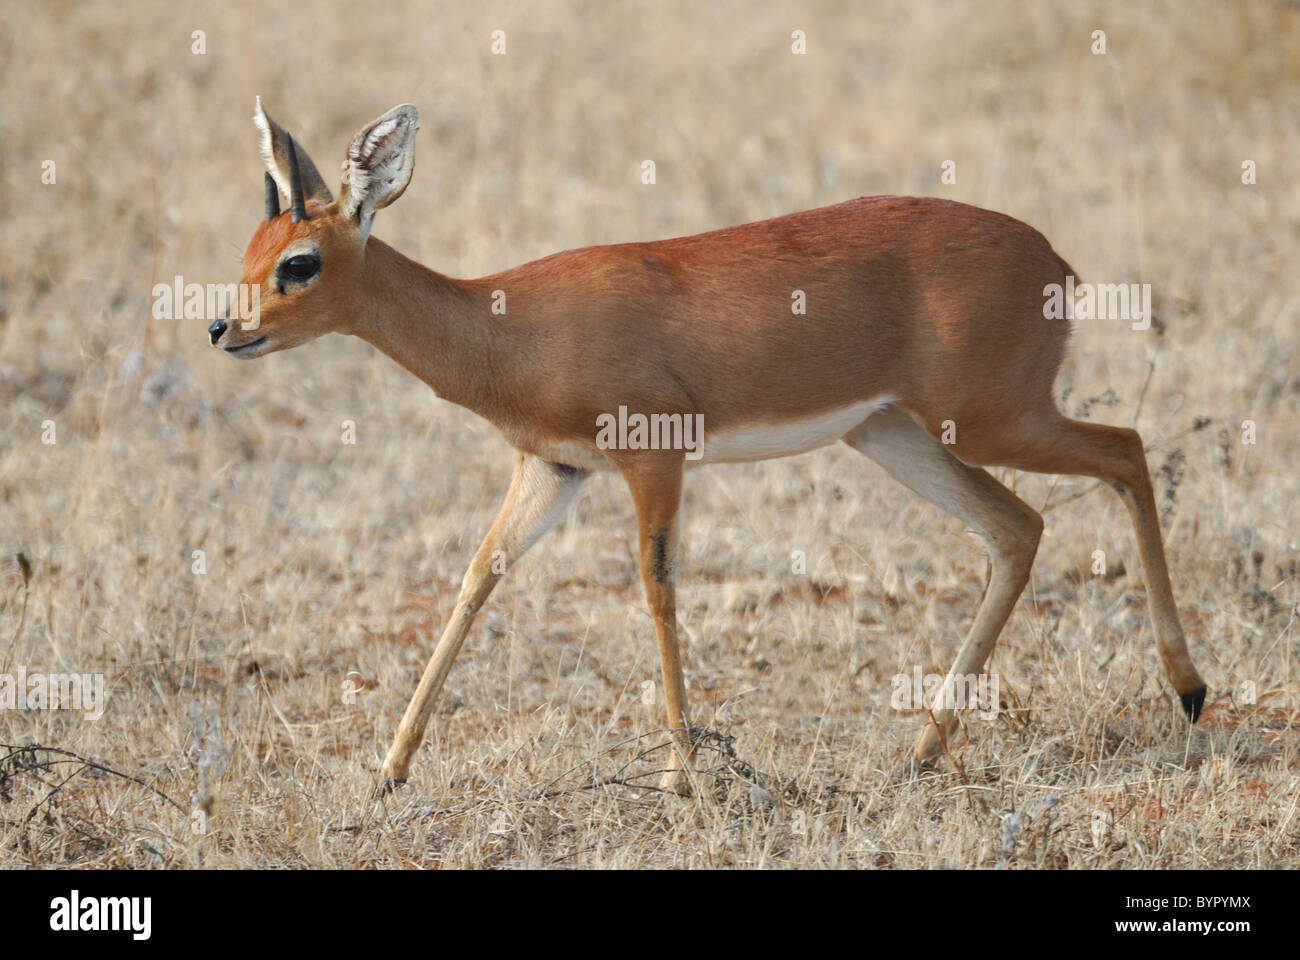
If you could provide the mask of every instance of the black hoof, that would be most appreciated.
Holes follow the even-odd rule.
[[[910,755],[893,770],[892,782],[896,784],[915,782],[923,776],[938,771],[938,758],[932,757],[922,760],[917,760],[914,756]]]
[[[376,787],[375,794],[375,799],[382,799],[391,794],[407,782],[406,778],[391,778],[385,777],[381,783]]]
[[[1198,689],[1180,695],[1181,703],[1184,711],[1192,723],[1196,722],[1201,714],[1207,691],[1206,685],[1202,684]]]

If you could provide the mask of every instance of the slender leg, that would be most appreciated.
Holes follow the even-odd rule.
[[[383,766],[386,788],[404,782],[444,682],[476,614],[510,564],[517,560],[560,516],[587,474],[583,471],[547,462],[530,455],[516,454],[512,479],[500,512],[469,566],[450,620],[436,646],[415,693],[406,710]]]
[[[992,577],[969,633],[945,680],[932,715],[939,726],[927,722],[914,746],[913,757],[918,761],[928,760],[941,750],[940,728],[945,739],[956,727],[956,714],[941,705],[954,703],[953,688],[964,677],[981,673],[1009,616],[1028,579],[1042,529],[1041,516],[985,471],[965,465],[900,409],[890,408],[875,415],[844,438],[845,442],[878,462],[890,475],[925,498],[962,519],[985,539],[992,558]]]
[[[1184,711],[1193,723],[1199,718],[1206,694],[1206,685],[1190,658],[1173,596],[1158,519],[1158,514],[1141,437],[1132,429],[1069,420],[1057,414],[1026,434],[1013,452],[999,457],[995,462],[1020,469],[1047,473],[1070,474],[1094,477],[1109,483],[1119,494],[1129,513],[1135,532],[1147,588],[1158,649],[1168,679],[1180,697]]]
[[[688,725],[687,700],[682,668],[675,604],[675,566],[678,537],[678,516],[682,487],[682,458],[680,453],[653,457],[643,453],[623,466],[623,474],[630,488],[637,513],[641,572],[649,607],[654,620],[660,654],[667,724],[673,744],[672,755],[660,785],[662,789],[676,791],[682,784],[683,771],[693,760]]]

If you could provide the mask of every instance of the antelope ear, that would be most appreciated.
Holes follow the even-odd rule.
[[[344,162],[340,204],[340,215],[357,219],[361,235],[368,235],[375,211],[392,203],[403,193],[410,181],[413,172],[415,135],[418,128],[418,112],[412,104],[400,104],[359,131],[349,148]]]
[[[292,197],[291,172],[289,153],[290,136],[264,112],[259,95],[256,100],[253,120],[259,131],[259,149],[269,174],[285,197]],[[300,180],[305,199],[321,205],[328,204],[333,201],[333,196],[316,167],[301,144],[294,141],[293,146],[299,168]]]

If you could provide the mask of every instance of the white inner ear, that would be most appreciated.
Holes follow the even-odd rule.
[[[364,130],[354,139],[343,167],[343,183],[347,186],[341,213],[358,218],[362,233],[368,232],[375,211],[388,205],[399,197],[410,181],[414,164],[414,139],[418,124],[414,107],[402,104]]]
[[[260,96],[257,96],[255,112],[253,119],[259,132],[258,146],[266,167],[283,195],[287,197],[291,195],[290,183],[280,170],[274,156],[272,133],[269,120],[262,107]]]

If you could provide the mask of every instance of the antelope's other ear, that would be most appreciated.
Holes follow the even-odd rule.
[[[292,198],[293,193],[290,154],[290,136],[264,112],[259,95],[256,100],[255,111],[253,119],[259,131],[259,148],[267,170],[284,196]],[[300,182],[304,198],[322,206],[332,202],[333,196],[316,167],[301,144],[293,140],[292,144],[298,167]]]
[[[418,112],[413,104],[400,104],[359,131],[349,148],[343,170],[340,205],[340,215],[355,218],[362,236],[368,235],[375,211],[392,203],[403,193],[410,181],[413,172],[415,135],[418,128]]]

